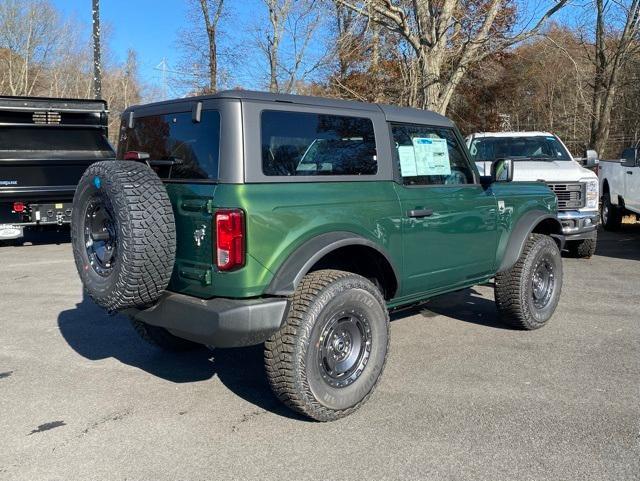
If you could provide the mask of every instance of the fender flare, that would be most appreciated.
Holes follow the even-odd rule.
[[[539,210],[532,210],[523,215],[517,222],[511,233],[501,262],[497,272],[503,272],[509,269],[516,263],[524,248],[526,241],[529,236],[540,222],[550,219],[554,222],[556,227],[553,233],[562,239],[562,226],[555,215]]]
[[[343,247],[356,245],[369,247],[375,250],[385,258],[391,267],[399,290],[400,282],[400,277],[388,253],[377,244],[352,232],[338,231],[318,235],[308,240],[294,250],[278,269],[264,294],[279,296],[289,296],[293,294],[300,281],[320,259],[331,252]]]

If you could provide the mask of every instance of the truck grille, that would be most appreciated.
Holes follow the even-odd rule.
[[[551,184],[548,184],[549,188],[555,193],[558,199],[558,210],[564,210],[575,209],[584,207],[585,201],[584,185],[580,183],[574,183],[566,184],[555,183]]]

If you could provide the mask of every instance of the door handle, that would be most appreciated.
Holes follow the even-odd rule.
[[[632,175],[633,173],[633,171],[626,171],[626,174]]]
[[[432,209],[414,209],[412,210],[407,211],[407,216],[413,218],[419,218],[428,217],[434,214]]]

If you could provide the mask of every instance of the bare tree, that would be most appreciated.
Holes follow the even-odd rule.
[[[595,0],[596,15],[595,34],[595,55],[593,59],[595,70],[593,90],[592,116],[589,146],[602,153],[609,137],[611,122],[611,112],[619,85],[621,73],[633,52],[638,50],[638,35],[640,23],[640,0],[633,0],[629,3],[615,0]],[[612,34],[606,31],[606,25],[614,23],[612,19],[617,14],[622,14],[624,26],[621,32]]]
[[[317,68],[320,62],[313,62],[309,65],[306,63],[309,45],[316,34],[321,20],[321,6],[319,0],[263,0],[269,14],[268,26],[260,33],[257,42],[267,61],[269,72],[268,89],[273,92],[282,92],[289,93],[295,90],[296,84]],[[287,52],[284,56],[282,49],[286,42]]]
[[[177,75],[175,81],[182,88],[187,87],[191,93],[197,94],[217,92],[223,80],[223,69],[220,65],[220,58],[222,54],[220,46],[221,32],[220,27],[226,11],[226,5],[224,0],[190,0],[187,23],[191,27],[181,30],[178,43],[184,54],[176,71],[170,72]]]
[[[223,10],[224,0],[199,0],[200,6],[205,25],[208,43],[209,84],[209,92],[216,92],[218,88],[218,66],[217,43],[217,29]]]
[[[58,37],[55,27],[58,21],[58,14],[47,0],[33,1],[3,0],[0,4],[0,79],[3,89],[12,95],[31,95],[36,89],[41,77],[42,67],[48,63],[52,52],[55,48]]]
[[[520,32],[512,32],[511,27],[516,11],[509,0],[482,0],[474,2],[466,2],[462,0],[443,0],[439,1],[423,0],[334,0],[338,3],[368,18],[401,37],[409,46],[417,65],[410,68],[417,95],[409,101],[411,106],[425,107],[445,114],[455,90],[470,67],[492,53],[520,42],[538,33],[548,18],[564,6],[568,0],[557,0],[553,6],[546,8],[536,21],[530,22]]]

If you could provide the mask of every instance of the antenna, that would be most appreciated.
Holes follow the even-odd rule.
[[[168,67],[165,56],[161,61],[155,68],[155,70],[160,70],[161,72],[162,96],[162,100],[167,100],[167,75]]]

